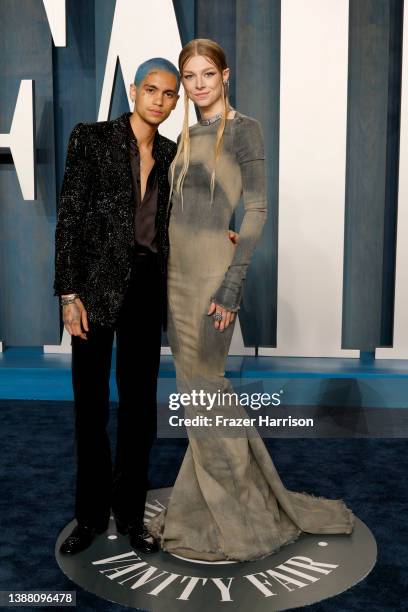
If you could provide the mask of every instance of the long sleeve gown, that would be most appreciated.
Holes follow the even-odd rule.
[[[219,121],[206,125],[198,123],[190,128],[190,160],[181,195],[174,189],[169,229],[170,249],[168,272],[168,335],[175,363],[178,391],[182,393],[203,390],[207,393],[234,393],[230,383],[225,377],[225,365],[235,322],[222,332],[214,328],[213,318],[207,314],[211,301],[231,310],[238,310],[247,267],[263,227],[267,212],[264,145],[260,122],[236,111],[234,118],[227,120],[223,140],[222,152],[216,164],[216,177],[213,202],[210,198],[210,181],[214,163],[215,139]],[[214,427],[188,427],[189,444],[166,508],[147,523],[148,530],[160,543],[162,549],[186,557],[211,561],[228,559],[242,561],[265,557],[298,538],[302,532],[318,534],[351,534],[355,516],[342,500],[328,499],[285,489],[264,442],[255,427],[243,427],[238,434]],[[248,417],[243,407],[233,401],[231,405],[197,406],[186,407],[185,417],[204,416]],[[242,196],[245,210],[236,247],[228,237],[229,222]],[[177,161],[175,177],[180,170],[181,159]]]

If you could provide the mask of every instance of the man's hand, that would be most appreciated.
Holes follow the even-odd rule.
[[[85,332],[89,332],[89,328],[86,310],[80,298],[76,298],[74,303],[63,306],[63,318],[64,326],[71,335],[78,336],[82,339],[87,340]]]
[[[232,230],[228,230],[228,236],[232,243],[235,245],[237,244],[239,237],[239,233],[237,233]]]

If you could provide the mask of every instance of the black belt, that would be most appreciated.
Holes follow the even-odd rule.
[[[146,247],[138,246],[133,248],[133,252],[134,256],[157,256],[157,252],[155,252],[148,248]]]
[[[136,263],[142,263],[153,262],[157,261],[158,257],[158,254],[148,249],[144,250],[141,250],[138,248],[133,250],[133,262]]]

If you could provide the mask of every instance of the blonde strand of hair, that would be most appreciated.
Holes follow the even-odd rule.
[[[221,153],[222,143],[224,133],[227,119],[227,115],[229,111],[229,99],[223,85],[223,94],[224,110],[219,127],[218,126],[216,137],[214,167],[211,175],[210,190],[211,195],[210,200],[210,204],[213,205],[215,187],[216,165]]]
[[[176,191],[180,194],[181,200],[181,206],[183,211],[183,188],[184,180],[188,170],[190,157],[190,148],[189,125],[189,101],[186,90],[184,93],[184,114],[183,127],[179,146],[179,150],[174,161],[174,165],[181,152],[183,152],[183,164],[176,182]]]

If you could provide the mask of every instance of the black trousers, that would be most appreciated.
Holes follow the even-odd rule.
[[[72,341],[72,377],[74,393],[75,424],[76,482],[75,517],[80,524],[92,525],[100,530],[108,526],[111,508],[123,520],[139,526],[143,520],[147,489],[147,481],[150,450],[156,435],[157,413],[156,391],[160,357],[162,315],[163,311],[163,284],[157,261],[157,255],[148,255],[135,255],[130,283],[115,327],[106,327],[90,323],[86,341],[74,335]],[[116,377],[119,399],[117,423],[116,457],[113,465],[107,426],[109,418],[109,385],[113,340],[115,330],[117,347],[116,362]]]

